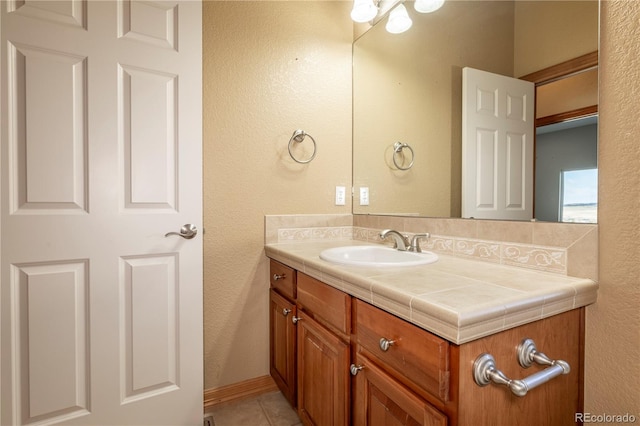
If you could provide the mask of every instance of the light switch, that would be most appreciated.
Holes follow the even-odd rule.
[[[345,205],[346,194],[346,190],[345,186],[336,186],[335,203],[335,205]]]
[[[368,187],[360,187],[360,192],[359,203],[362,207],[363,206],[369,205],[369,191]]]

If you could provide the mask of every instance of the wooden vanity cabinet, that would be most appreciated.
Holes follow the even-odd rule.
[[[351,302],[350,296],[304,274],[300,273],[272,260],[270,274],[271,281],[270,298],[270,371],[275,382],[292,406],[296,407],[301,420],[308,425],[349,425],[351,417],[350,402],[350,377],[349,373],[350,357]]]
[[[283,279],[272,281],[271,296],[271,373],[279,387],[298,412],[304,425],[368,425],[492,426],[537,425],[559,426],[575,424],[575,413],[583,412],[583,389],[584,308],[575,309],[458,345],[449,342],[425,330],[304,274],[290,270],[294,281],[292,286]],[[496,367],[511,379],[523,379],[547,367],[536,364],[524,369],[518,362],[516,348],[524,338],[533,339],[539,351],[554,359],[561,359],[569,363],[572,372],[557,377],[529,391],[525,396],[515,396],[506,386],[493,384],[482,386],[476,384],[473,377],[473,365],[478,356],[487,352],[494,357]],[[272,261],[272,269],[285,266]],[[350,364],[357,372],[354,377],[350,373]]]

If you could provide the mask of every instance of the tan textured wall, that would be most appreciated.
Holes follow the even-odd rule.
[[[204,276],[205,390],[269,374],[268,361],[268,302],[267,263],[263,251],[264,214],[320,213],[351,213],[350,197],[346,206],[334,206],[335,185],[351,186],[351,53],[352,31],[349,2],[203,1],[204,177]],[[318,155],[309,165],[299,165],[289,158],[287,143],[296,128],[304,129],[317,140]]]
[[[598,49],[598,34],[596,30],[598,21],[598,0],[572,1],[515,1],[515,51],[514,76],[522,76],[559,63],[594,51]]]
[[[599,256],[600,286],[597,303],[587,309],[585,396],[585,411],[595,414],[619,414],[630,413],[636,415],[636,422],[640,421],[640,361],[638,353],[640,346],[640,173],[637,168],[640,163],[640,123],[638,116],[640,105],[640,1],[615,0],[602,2],[601,28],[600,73],[599,208]]]

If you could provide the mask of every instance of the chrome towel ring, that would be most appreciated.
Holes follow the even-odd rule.
[[[413,149],[406,143],[396,142],[394,145],[393,162],[396,167],[400,170],[405,171],[411,169],[414,163],[415,155]],[[404,160],[404,155],[403,151],[406,147],[411,153],[411,162],[407,167],[403,167],[398,164],[396,157],[400,153],[402,155]]]
[[[303,164],[309,163],[316,157],[317,147],[315,139],[304,131],[299,129],[295,130],[290,139],[288,146],[288,150],[290,155],[292,159],[298,163]],[[296,158],[292,152],[292,148],[293,142],[299,143],[303,142],[306,136],[310,138],[313,144],[313,150],[312,154],[309,159],[304,160],[300,160]]]

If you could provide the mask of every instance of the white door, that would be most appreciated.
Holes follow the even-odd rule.
[[[95,425],[201,425],[203,404],[202,359],[201,2],[75,1],[16,1],[1,2],[1,224],[1,415],[2,425],[46,424]],[[167,234],[189,223],[197,226],[198,234],[192,239]]]
[[[530,220],[533,216],[533,173],[534,151],[534,96],[535,91],[533,83],[466,67],[463,71],[462,130],[462,218],[521,220]]]

